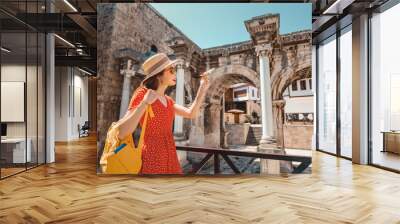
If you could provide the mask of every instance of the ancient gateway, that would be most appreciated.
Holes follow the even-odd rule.
[[[200,48],[147,4],[130,9],[125,9],[120,6],[108,8],[104,6],[103,10],[115,11],[108,17],[99,19],[100,23],[112,19],[113,29],[117,30],[117,25],[122,23],[120,17],[138,13],[140,8],[153,13],[155,19],[159,21],[153,29],[164,29],[164,34],[160,34],[159,38],[144,35],[138,38],[144,45],[128,43],[130,41],[138,41],[133,38],[127,39],[125,44],[112,44],[119,39],[113,37],[113,30],[108,37],[106,30],[99,31],[100,38],[105,38],[104,52],[109,52],[99,56],[98,104],[99,138],[100,146],[104,138],[104,134],[109,124],[125,112],[133,90],[137,87],[143,77],[140,65],[150,53],[163,52],[181,59],[182,63],[177,66],[177,86],[171,92],[178,104],[189,105],[193,101],[199,85],[199,74],[210,68],[216,68],[210,76],[210,87],[207,93],[205,101],[201,108],[201,116],[194,120],[175,118],[174,131],[177,142],[193,145],[219,147],[223,144],[224,129],[223,112],[223,96],[226,88],[236,83],[249,83],[259,88],[261,97],[262,137],[260,143],[274,143],[278,146],[282,146],[284,103],[282,95],[285,89],[294,81],[304,78],[311,77],[311,32],[307,30],[283,35],[279,34],[280,20],[279,14],[268,14],[255,17],[243,22],[252,40],[205,49]],[[136,22],[135,26],[139,31],[130,35],[140,36],[140,31],[148,28],[144,27],[138,28],[141,24]],[[111,65],[104,63],[105,59],[113,61]],[[106,94],[106,88],[113,88],[114,92],[110,91]],[[148,24],[143,16],[142,26]],[[136,16],[134,20],[140,20],[141,16]],[[121,28],[121,32],[126,32],[126,28]],[[112,47],[107,48],[107,44]]]

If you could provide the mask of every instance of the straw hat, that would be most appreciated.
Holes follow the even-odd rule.
[[[142,66],[143,71],[146,76],[142,82],[143,84],[146,80],[162,71],[166,68],[172,65],[174,65],[180,60],[178,59],[174,60],[170,60],[166,54],[164,53],[159,53],[152,56],[145,61]]]

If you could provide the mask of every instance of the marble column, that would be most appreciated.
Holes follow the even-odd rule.
[[[256,51],[259,58],[260,72],[261,107],[262,127],[262,135],[258,149],[261,153],[262,152],[273,154],[282,154],[282,150],[276,148],[273,144],[276,140],[273,138],[274,132],[273,110],[272,101],[271,84],[270,71],[270,60],[272,52],[272,48],[271,44],[262,44],[256,46]],[[280,174],[280,160],[270,160],[262,159],[260,162],[260,173],[275,174]]]
[[[132,60],[130,59],[127,60],[127,65],[125,69],[120,70],[120,74],[124,76],[123,86],[122,90],[122,94],[120,108],[120,116],[119,114],[120,119],[125,115],[129,105],[130,99],[130,95],[131,91],[130,86],[131,88],[131,77],[133,77],[134,76],[136,71],[135,70],[132,64]]]
[[[184,99],[185,95],[185,91],[184,87],[185,81],[184,72],[185,74],[184,67],[184,62],[182,61],[176,65],[176,81],[177,79],[176,86],[176,97],[175,101],[178,105],[185,106],[185,101]],[[174,122],[174,132],[175,140],[182,140],[184,139],[183,126],[183,117],[179,116],[176,116]]]
[[[175,103],[182,106],[185,106],[185,88],[184,90],[185,82],[185,72],[184,61],[182,60],[177,64],[176,69],[176,84]],[[174,123],[174,136],[176,144],[177,145],[187,145],[187,142],[185,140],[185,136],[183,131],[183,127],[184,121],[182,116],[175,116]],[[187,152],[178,150],[177,153],[179,161],[182,166],[188,163],[187,156],[188,158]]]
[[[266,45],[256,46],[257,54],[259,58],[260,74],[260,85],[261,107],[262,129],[262,136],[259,144],[268,144],[273,142],[273,124],[272,101],[271,87],[270,68],[270,58],[272,51],[272,46],[270,44]]]

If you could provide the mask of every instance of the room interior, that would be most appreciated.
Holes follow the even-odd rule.
[[[398,40],[400,13],[400,4],[394,0],[369,0],[365,1],[341,0],[300,0],[295,2],[313,4],[313,74],[316,94],[315,105],[315,147],[312,151],[312,173],[287,176],[282,175],[265,177],[254,176],[217,178],[199,177],[177,178],[173,177],[141,178],[123,176],[103,177],[96,175],[96,81],[96,51],[95,36],[97,25],[96,3],[117,2],[96,0],[78,1],[71,0],[55,1],[47,7],[45,0],[31,2],[5,0],[0,2],[0,43],[1,47],[0,66],[1,95],[0,196],[0,218],[9,223],[26,222],[80,222],[90,220],[106,223],[129,221],[143,223],[157,222],[178,223],[214,222],[231,223],[271,222],[344,223],[398,223],[400,203],[399,199],[400,147],[400,97],[400,65],[397,58],[400,47]],[[55,19],[54,24],[32,27],[23,24],[24,15],[29,11],[40,14],[52,7],[55,12],[75,13],[75,20],[65,15],[62,25],[90,37],[91,43],[82,43],[80,38],[65,31],[56,32],[61,38],[45,36],[44,31],[54,31],[61,22]],[[70,54],[70,42],[82,44],[86,55]],[[91,123],[89,136],[81,139],[78,127],[86,121]],[[48,107],[53,107],[56,113],[48,113]],[[364,148],[363,155],[353,148]],[[270,0],[279,3],[292,1]],[[359,63],[364,58],[367,64]],[[362,66],[366,70],[358,72]]]

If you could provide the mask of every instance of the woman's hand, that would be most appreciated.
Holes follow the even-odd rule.
[[[199,75],[201,76],[200,85],[200,89],[203,90],[207,89],[209,85],[209,80],[208,75],[215,69],[213,68],[211,69],[210,69],[202,74],[203,75]]]
[[[123,118],[120,119],[117,123],[115,127],[119,130],[118,134],[118,138],[121,140],[123,139],[129,134],[133,133],[139,123],[141,118],[144,113],[147,106],[147,104],[152,104],[157,98],[157,94],[154,90],[150,89],[145,93],[145,94],[141,100],[140,104],[134,109],[132,110],[128,110]]]
[[[143,102],[147,104],[152,104],[158,97],[157,93],[154,90],[150,89],[146,92],[146,93],[144,97],[143,98]]]

